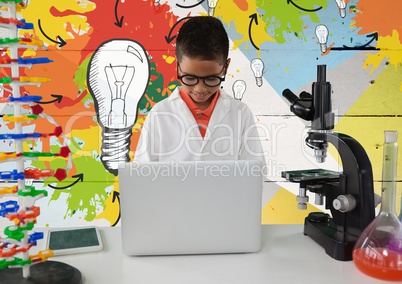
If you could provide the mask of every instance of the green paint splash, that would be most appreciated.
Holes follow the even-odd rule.
[[[165,80],[163,74],[158,72],[156,64],[151,58],[150,63],[150,80],[146,92],[147,96],[155,103],[156,103],[168,97],[163,95],[162,91],[163,89]],[[139,102],[138,107],[141,112],[146,113],[150,111],[152,107],[148,103],[148,101],[144,95]],[[168,83],[168,88],[173,89],[181,84],[177,81],[173,81]]]
[[[301,10],[287,1],[274,1],[256,0],[256,5],[265,12],[261,16],[263,21],[267,23],[267,33],[274,37],[277,43],[282,44],[290,40],[290,36],[307,41],[307,39],[304,33],[305,21],[304,17],[310,17],[311,21],[315,23],[320,23],[318,16],[319,12],[309,12]],[[326,9],[327,5],[327,0],[304,0],[302,1],[295,1],[297,5],[307,9],[316,9],[322,6],[322,9]]]
[[[76,183],[68,189],[55,190],[51,197],[50,202],[58,200],[62,194],[68,194],[65,217],[70,217],[79,212],[83,213],[85,221],[93,221],[99,212],[103,211],[105,201],[109,195],[106,188],[114,183],[114,176],[106,171],[102,163],[98,160],[92,157],[79,157],[74,159],[74,163],[77,175],[83,173],[83,180]],[[46,185],[51,184],[55,187],[63,187],[73,183],[78,179],[76,178],[68,178],[63,181],[58,181],[54,178],[50,178],[46,181]],[[58,166],[51,163],[52,168]]]

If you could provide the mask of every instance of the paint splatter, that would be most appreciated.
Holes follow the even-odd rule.
[[[366,68],[370,66],[372,67],[370,71],[371,73],[382,63],[384,59],[389,63],[393,65],[397,69],[401,67],[402,59],[402,44],[399,33],[395,29],[391,36],[381,37],[378,38],[377,47],[381,50],[376,54],[368,54],[365,63]]]
[[[377,32],[379,36],[383,37],[386,36],[391,36],[394,30],[397,30],[400,35],[402,30],[401,4],[401,0],[388,0],[383,2],[374,0],[361,0],[356,3],[356,7],[357,11],[353,19],[356,23],[356,27],[359,28],[359,34],[366,34],[374,32]]]
[[[237,49],[244,44],[245,46],[241,49],[247,50],[250,46],[250,35],[252,39],[256,46],[259,46],[266,41],[274,41],[273,37],[272,37],[266,32],[267,26],[264,20],[260,19],[260,15],[256,14],[257,8],[256,4],[253,2],[248,2],[247,10],[242,10],[247,7],[243,5],[238,6],[239,2],[226,1],[224,4],[220,4],[219,1],[217,5],[224,5],[224,9],[222,8],[215,12],[216,17],[220,18],[222,21],[228,25],[229,29],[234,28],[238,35],[239,39],[234,39],[234,44],[233,49]],[[257,17],[258,25],[253,20],[251,17],[254,15]]]
[[[356,5],[356,13],[353,19],[359,34],[369,34],[375,32],[378,34],[378,39],[376,45],[380,50],[376,55],[369,54],[365,63],[366,67],[371,66],[371,73],[377,68],[384,59],[395,66],[395,68],[400,68],[402,61],[402,41],[401,37],[402,33],[402,17],[400,17],[400,0],[391,0],[383,2],[380,2],[372,0],[359,0]]]
[[[87,90],[86,76],[89,58],[101,43],[112,38],[127,38],[139,40],[149,54],[151,65],[151,79],[144,98],[139,102],[140,115],[131,138],[131,150],[135,149],[140,134],[139,130],[146,114],[155,103],[165,98],[177,84],[174,55],[175,51],[174,42],[167,42],[165,36],[174,36],[180,26],[173,26],[179,18],[170,12],[171,7],[165,4],[159,5],[157,11],[150,1],[130,1],[120,2],[115,15],[115,1],[60,1],[45,0],[32,2],[22,13],[26,20],[35,24],[35,28],[32,34],[28,36],[45,41],[46,50],[26,51],[22,56],[47,57],[55,62],[23,71],[28,76],[40,76],[52,78],[52,82],[42,85],[40,89],[30,85],[24,90],[33,95],[41,95],[44,101],[52,100],[51,94],[63,95],[62,102],[45,105],[45,112],[53,117],[60,124],[71,141],[73,156],[73,166],[66,181],[60,182],[54,179],[47,180],[46,184],[52,183],[53,186],[62,186],[72,180],[72,175],[84,173],[84,182],[77,183],[68,190],[56,191],[50,200],[57,200],[62,192],[67,192],[66,217],[71,217],[79,211],[87,221],[93,220],[97,214],[105,209],[109,196],[106,188],[116,181],[108,174],[99,160],[101,129],[96,122],[93,101]],[[35,131],[47,133],[49,126],[46,122],[38,121],[35,127]],[[38,151],[48,151],[54,146],[46,140],[39,144]],[[33,166],[51,168],[56,164],[42,161],[33,162]],[[65,39],[66,45],[59,47],[59,38]],[[115,24],[120,17],[123,21],[121,27]],[[114,215],[107,213],[105,218]],[[113,210],[113,205],[108,211]]]
[[[233,3],[234,1],[234,5],[235,3],[237,7],[242,11],[247,11],[248,9],[249,4],[248,4],[246,0],[234,0]]]
[[[263,22],[267,23],[266,28],[266,33],[271,34],[278,44],[284,43],[294,37],[300,39],[307,40],[307,37],[304,32],[305,30],[305,19],[302,17],[310,17],[311,21],[315,23],[319,23],[318,13],[314,12],[304,11],[300,8],[300,1],[297,1],[299,7],[295,6],[292,1],[265,1],[257,0],[256,4],[258,8],[263,10],[265,12],[261,17]],[[325,0],[316,1],[312,0],[302,1],[303,8],[307,10],[320,9],[325,9],[327,5],[327,1]]]

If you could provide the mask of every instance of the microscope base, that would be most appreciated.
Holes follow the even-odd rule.
[[[329,218],[329,215],[321,212],[313,212],[308,215],[305,219],[304,230],[304,234],[310,237],[325,249],[325,251],[328,255],[336,260],[343,261],[348,261],[352,260],[353,247],[358,237],[348,235],[350,236],[345,237],[345,233],[341,232],[336,229],[336,226],[333,222],[332,218]]]
[[[82,275],[80,271],[74,267],[64,263],[56,261],[47,261],[32,265],[30,268],[30,278],[24,278],[22,272],[22,268],[10,268],[0,269],[0,278],[2,284],[82,284]]]

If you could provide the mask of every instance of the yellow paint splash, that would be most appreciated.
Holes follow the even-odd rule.
[[[215,11],[215,16],[220,19],[225,23],[229,24],[229,29],[232,28],[232,23],[234,23],[234,27],[239,35],[244,36],[240,39],[234,40],[234,44],[233,49],[237,49],[241,44],[246,43],[245,50],[248,50],[251,44],[249,36],[249,27],[251,19],[249,16],[254,13],[257,9],[256,3],[251,0],[248,4],[248,10],[244,11],[239,8],[234,1],[219,1],[217,5],[217,9]],[[254,21],[251,28],[252,32],[252,39],[256,46],[260,46],[263,42],[269,41],[273,42],[275,41],[266,31],[266,25],[268,24],[261,20],[257,13],[258,20],[258,25],[256,25]]]
[[[374,84],[370,85],[365,91],[348,110],[345,116],[341,118],[335,128],[336,132],[344,133],[351,136],[361,144],[368,154],[372,167],[374,180],[381,180],[382,170],[382,162],[383,154],[382,145],[384,141],[384,130],[396,130],[402,133],[402,119],[400,110],[402,109],[402,101],[400,98],[402,94],[402,83],[394,83],[401,80],[402,76],[402,68],[397,68],[388,64],[376,78]],[[381,195],[381,184],[378,182],[374,184],[376,193]],[[402,167],[398,167],[397,180],[402,179]],[[398,160],[402,161],[402,153],[400,150]],[[364,117],[352,117],[355,115],[361,115]],[[331,155],[334,152],[330,151]]]
[[[395,68],[398,68],[402,62],[402,44],[400,40],[398,31],[393,29],[392,35],[384,37],[379,37],[377,43],[377,47],[381,50],[376,54],[368,54],[365,63],[365,68],[372,66],[370,71],[370,75],[379,66],[381,62],[385,59],[391,64],[395,65]]]
[[[171,64],[175,61],[175,57],[171,56],[164,55],[162,56],[163,58],[166,62],[166,63]]]
[[[65,27],[66,23],[70,23],[73,30],[79,35],[89,32],[90,26],[86,21],[86,17],[82,15],[88,12],[93,11],[96,7],[95,3],[89,1],[63,0],[42,0],[40,1],[30,1],[29,5],[24,9],[22,11],[23,16],[27,22],[31,22],[35,24],[35,34],[38,39],[42,40],[49,45],[55,45],[55,43],[50,41],[42,34],[37,25],[38,23],[38,19],[40,19],[42,29],[44,30],[49,37],[55,39],[59,36],[65,40],[71,39],[73,35],[67,31]],[[62,16],[56,16],[51,14],[51,12],[55,7]]]
[[[118,183],[118,178],[116,178],[112,186],[116,189],[112,191],[106,199],[104,203],[105,208],[100,214],[95,217],[95,219],[106,219],[112,226],[117,221],[119,217],[120,207],[120,203],[116,196],[115,195],[115,191],[118,192],[120,191],[116,190],[119,188]]]
[[[73,144],[69,146],[71,152],[75,154],[72,156],[93,156],[94,151],[96,153],[100,153],[101,141],[102,134],[101,136],[102,129],[97,126],[95,127],[89,127],[88,129],[84,129],[80,130],[74,129],[71,130],[71,134],[68,134],[68,136],[76,137],[85,142],[81,147],[82,148],[77,148],[77,146]]]

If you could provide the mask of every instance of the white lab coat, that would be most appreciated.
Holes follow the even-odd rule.
[[[178,86],[169,97],[155,105],[149,113],[142,128],[140,139],[135,154],[134,161],[183,161],[228,160],[261,160],[265,165],[265,160],[261,144],[261,139],[258,135],[253,115],[247,105],[235,99],[227,94],[222,90],[210,119],[204,139],[201,135],[195,119],[180,95]]]

